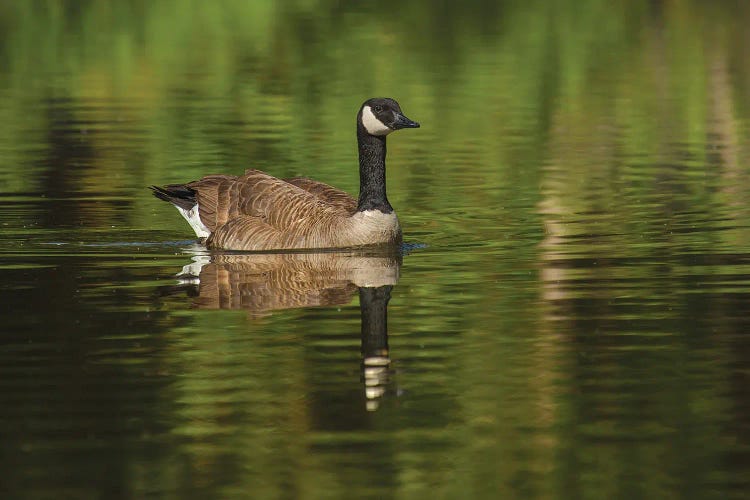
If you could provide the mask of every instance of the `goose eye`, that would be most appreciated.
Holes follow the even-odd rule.
[[[374,108],[375,111],[379,113],[379,111],[380,113],[383,109],[381,105],[376,105]]]

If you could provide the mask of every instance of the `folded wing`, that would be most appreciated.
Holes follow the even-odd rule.
[[[247,170],[243,176],[212,175],[190,183],[185,186],[195,192],[201,220],[212,233],[206,242],[208,246],[241,250],[262,250],[284,248],[299,248],[326,245],[326,239],[335,228],[334,220],[351,215],[356,209],[356,200],[346,193],[326,184],[303,178],[283,180],[257,170]]]

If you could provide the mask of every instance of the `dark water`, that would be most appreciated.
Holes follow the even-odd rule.
[[[0,490],[5,498],[744,498],[750,486],[750,126],[750,61],[746,56],[750,9],[734,2],[407,2],[384,1],[369,5],[316,2],[0,2],[0,301],[4,306],[0,344]],[[361,101],[373,95],[392,95],[423,128],[389,137],[389,198],[399,214],[407,243],[404,255],[340,253],[293,255],[212,255],[197,245],[177,212],[150,196],[145,186],[190,180],[208,173],[239,173],[251,165],[279,176],[307,175],[357,192],[354,116]]]

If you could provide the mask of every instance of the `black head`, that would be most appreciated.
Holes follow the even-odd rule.
[[[395,100],[388,98],[371,98],[364,102],[358,115],[358,122],[368,134],[376,136],[384,136],[396,130],[404,128],[419,128],[419,123],[412,121],[403,114],[399,105]]]

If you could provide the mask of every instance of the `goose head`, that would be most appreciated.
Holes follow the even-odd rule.
[[[394,131],[404,128],[416,128],[420,127],[419,123],[415,122],[408,118],[403,114],[399,105],[395,100],[388,98],[371,98],[363,103],[358,116],[358,125],[368,134],[374,136],[385,136]]]

